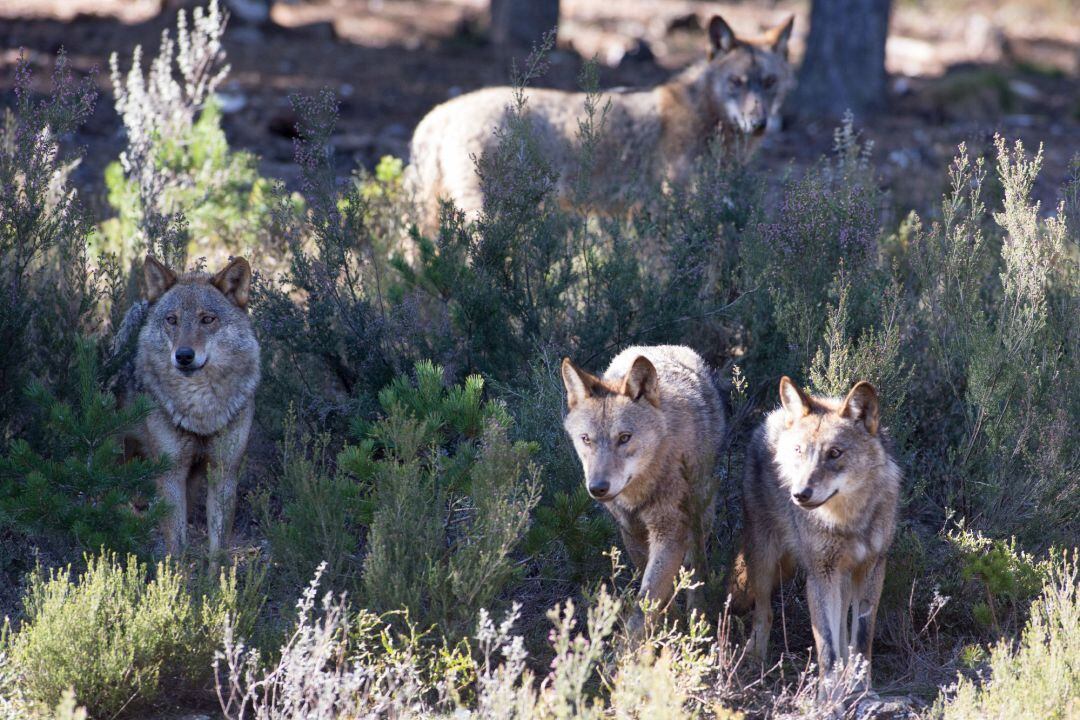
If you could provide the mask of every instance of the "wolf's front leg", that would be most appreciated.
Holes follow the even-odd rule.
[[[871,688],[871,669],[872,647],[877,609],[879,605],[885,573],[885,556],[878,558],[856,589],[852,599],[852,643],[855,651],[861,654],[866,664],[863,684],[866,689]]]
[[[824,680],[834,672],[842,659],[841,640],[841,625],[843,621],[843,579],[840,573],[809,572],[807,579],[807,594],[815,643],[817,648],[820,680]]]
[[[161,527],[164,539],[166,553],[177,559],[187,545],[187,478],[190,469],[187,462],[182,462],[183,458],[169,458],[173,465],[157,481],[159,495],[167,503],[167,511],[161,522]]]
[[[684,536],[677,538],[664,536],[650,537],[648,560],[643,574],[639,598],[643,599],[648,598],[655,609],[653,615],[654,616],[665,609],[673,594],[675,580],[687,551],[687,542]]]

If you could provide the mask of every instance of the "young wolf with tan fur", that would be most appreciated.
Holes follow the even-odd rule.
[[[867,382],[858,382],[843,399],[810,396],[785,376],[780,383],[781,408],[772,412],[756,432],[749,448],[743,488],[745,525],[742,550],[734,571],[732,593],[737,605],[754,605],[751,651],[764,660],[772,621],[771,596],[779,581],[799,567],[806,573],[808,602],[822,678],[849,658],[849,644],[870,663],[875,620],[885,572],[885,558],[895,531],[901,473],[884,442],[879,426],[879,404],[876,389]],[[869,687],[870,669],[867,663],[865,683]]]
[[[162,527],[167,552],[177,556],[187,545],[189,497],[205,484],[208,555],[215,564],[220,551],[226,547],[235,509],[239,467],[245,451],[254,410],[254,394],[260,378],[259,349],[247,312],[251,271],[246,259],[236,258],[214,276],[197,271],[178,275],[149,255],[144,262],[145,299],[130,309],[117,336],[118,347],[136,331],[138,335],[134,364],[121,390],[121,398],[130,398],[136,393],[147,393],[157,405],[129,439],[135,451],[148,456],[167,456],[171,468],[157,482],[161,496],[170,508]]]
[[[564,424],[582,463],[587,491],[616,518],[628,555],[642,574],[640,594],[663,608],[671,597],[679,568],[685,563],[697,571],[697,580],[703,580],[706,542],[714,514],[715,493],[712,472],[726,422],[723,404],[705,361],[691,349],[679,346],[629,347],[614,358],[602,377],[593,376],[565,358],[561,369],[569,406]],[[701,609],[700,596],[692,591],[689,606]]]
[[[710,48],[708,58],[689,67],[666,83],[650,89],[603,91],[598,107],[610,103],[593,163],[589,203],[603,210],[616,210],[636,198],[634,182],[683,181],[715,136],[725,141],[729,150],[737,142],[751,149],[778,111],[794,80],[786,54],[794,17],[755,38],[738,37],[721,17],[713,16],[709,24]],[[483,193],[475,162],[498,145],[497,128],[505,128],[514,100],[512,87],[493,87],[472,92],[437,106],[422,119],[413,134],[407,179],[428,228],[436,224],[439,198],[452,199],[458,207],[474,218],[483,206]],[[557,193],[560,204],[570,202],[580,164],[577,136],[584,113],[586,94],[547,89],[529,89],[526,110],[539,151],[559,177]]]

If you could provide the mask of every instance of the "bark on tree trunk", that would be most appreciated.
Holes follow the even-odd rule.
[[[492,41],[498,46],[517,46],[528,48],[539,42],[544,34],[557,27],[559,16],[559,0],[491,0],[490,4]]]
[[[885,71],[885,44],[888,28],[891,0],[813,0],[807,46],[792,107],[797,115],[838,117],[850,108],[857,116],[883,110],[887,97],[887,79]]]

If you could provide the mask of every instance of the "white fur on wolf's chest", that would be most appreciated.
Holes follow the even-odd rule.
[[[257,373],[241,392],[236,392],[234,388],[220,387],[225,383],[217,382],[212,368],[206,367],[191,377],[170,378],[167,382],[168,389],[158,388],[151,389],[152,394],[175,425],[184,430],[199,435],[214,435],[229,424],[251,400],[257,383]]]

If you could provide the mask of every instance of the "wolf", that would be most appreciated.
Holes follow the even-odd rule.
[[[134,361],[118,388],[122,403],[128,403],[137,394],[147,394],[154,402],[154,409],[124,441],[130,453],[169,459],[169,468],[157,481],[158,491],[169,507],[162,528],[166,551],[175,556],[186,548],[189,500],[205,484],[208,556],[215,563],[231,532],[236,499],[239,467],[243,459],[254,412],[254,395],[260,380],[260,349],[247,312],[252,269],[244,258],[234,258],[215,276],[199,271],[179,275],[148,254],[143,265],[144,298],[129,310],[113,344],[115,353],[136,333]]]
[[[733,572],[732,595],[736,609],[753,609],[753,624],[749,650],[762,660],[766,656],[772,619],[771,596],[778,583],[799,568],[806,574],[808,603],[822,678],[849,659],[849,644],[867,663],[862,683],[868,688],[874,626],[885,573],[886,555],[895,534],[901,473],[879,425],[879,401],[876,389],[866,381],[856,383],[843,399],[811,396],[785,376],[779,386],[781,407],[770,413],[755,433],[749,447],[743,484],[744,524],[742,547]]]
[[[628,347],[613,359],[602,377],[593,376],[565,357],[561,368],[568,408],[563,424],[582,463],[587,492],[610,512],[616,521],[629,556],[642,575],[639,597],[662,609],[670,600],[679,568],[685,564],[696,570],[699,581],[704,576],[706,541],[712,525],[715,503],[714,462],[725,432],[727,414],[706,362],[690,348],[679,346]],[[701,610],[701,596],[694,590],[688,599],[691,607]],[[634,624],[644,620],[635,614]]]
[[[795,83],[787,52],[794,16],[756,37],[738,37],[720,16],[712,16],[708,28],[710,46],[706,58],[694,64],[665,83],[649,89],[604,91],[597,107],[608,107],[588,180],[590,204],[603,211],[617,211],[637,196],[635,182],[652,184],[684,181],[713,138],[720,137],[726,152],[753,150]],[[419,206],[423,227],[436,228],[440,198],[452,199],[467,217],[475,218],[483,207],[484,196],[476,162],[499,145],[499,132],[506,130],[514,101],[514,88],[492,87],[465,94],[435,107],[417,125],[412,140],[406,184]],[[572,204],[579,179],[581,150],[576,147],[580,121],[584,119],[586,94],[547,89],[529,89],[526,110],[537,149],[559,178],[555,192],[560,205]]]

